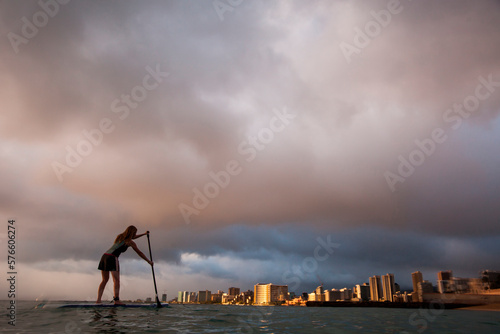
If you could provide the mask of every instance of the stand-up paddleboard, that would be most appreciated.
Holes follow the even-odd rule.
[[[159,308],[157,304],[156,303],[152,304],[131,304],[117,305],[110,303],[111,304],[106,304],[102,303],[104,304],[68,304],[60,306],[58,307],[61,308],[149,308],[154,309]],[[167,307],[170,305],[167,303],[161,303],[161,307]]]

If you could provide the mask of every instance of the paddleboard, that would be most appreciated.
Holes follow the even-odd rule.
[[[158,308],[156,303],[152,304],[134,304],[116,305],[112,303],[104,303],[102,304],[68,304],[60,306],[58,307],[61,308]],[[162,308],[163,307],[167,307],[170,305],[167,303],[161,303]]]

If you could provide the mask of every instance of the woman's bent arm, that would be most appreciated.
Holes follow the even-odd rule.
[[[140,251],[135,243],[136,242],[131,241],[130,242],[129,246],[131,246],[138,255],[151,265],[153,265],[153,262],[149,259]]]
[[[149,234],[149,231],[146,232],[142,234],[136,235],[131,239],[136,239],[145,235]]]

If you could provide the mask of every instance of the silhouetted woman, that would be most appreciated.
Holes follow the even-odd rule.
[[[137,228],[131,225],[122,233],[117,236],[112,246],[102,256],[98,268],[102,274],[102,281],[99,286],[98,291],[98,295],[96,303],[101,303],[101,299],[106,285],[109,279],[110,271],[112,276],[114,284],[114,303],[118,305],[124,305],[120,301],[119,297],[120,283],[119,263],[118,258],[120,254],[126,251],[131,246],[137,254],[151,265],[154,263],[148,259],[138,248],[136,244],[133,240],[149,233],[149,230],[145,233],[137,235]]]

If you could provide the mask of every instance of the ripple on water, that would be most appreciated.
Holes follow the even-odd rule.
[[[424,328],[426,333],[497,333],[500,328],[500,312],[444,310],[431,320],[415,316],[415,310],[402,309],[328,308],[280,307],[252,307],[209,305],[174,305],[168,308],[152,310],[148,309],[58,309],[59,304],[49,303],[43,305],[27,302],[19,302],[16,312],[17,322],[15,327],[2,326],[2,332],[11,333],[162,333],[316,333],[357,333],[399,333],[403,332],[416,333]]]

